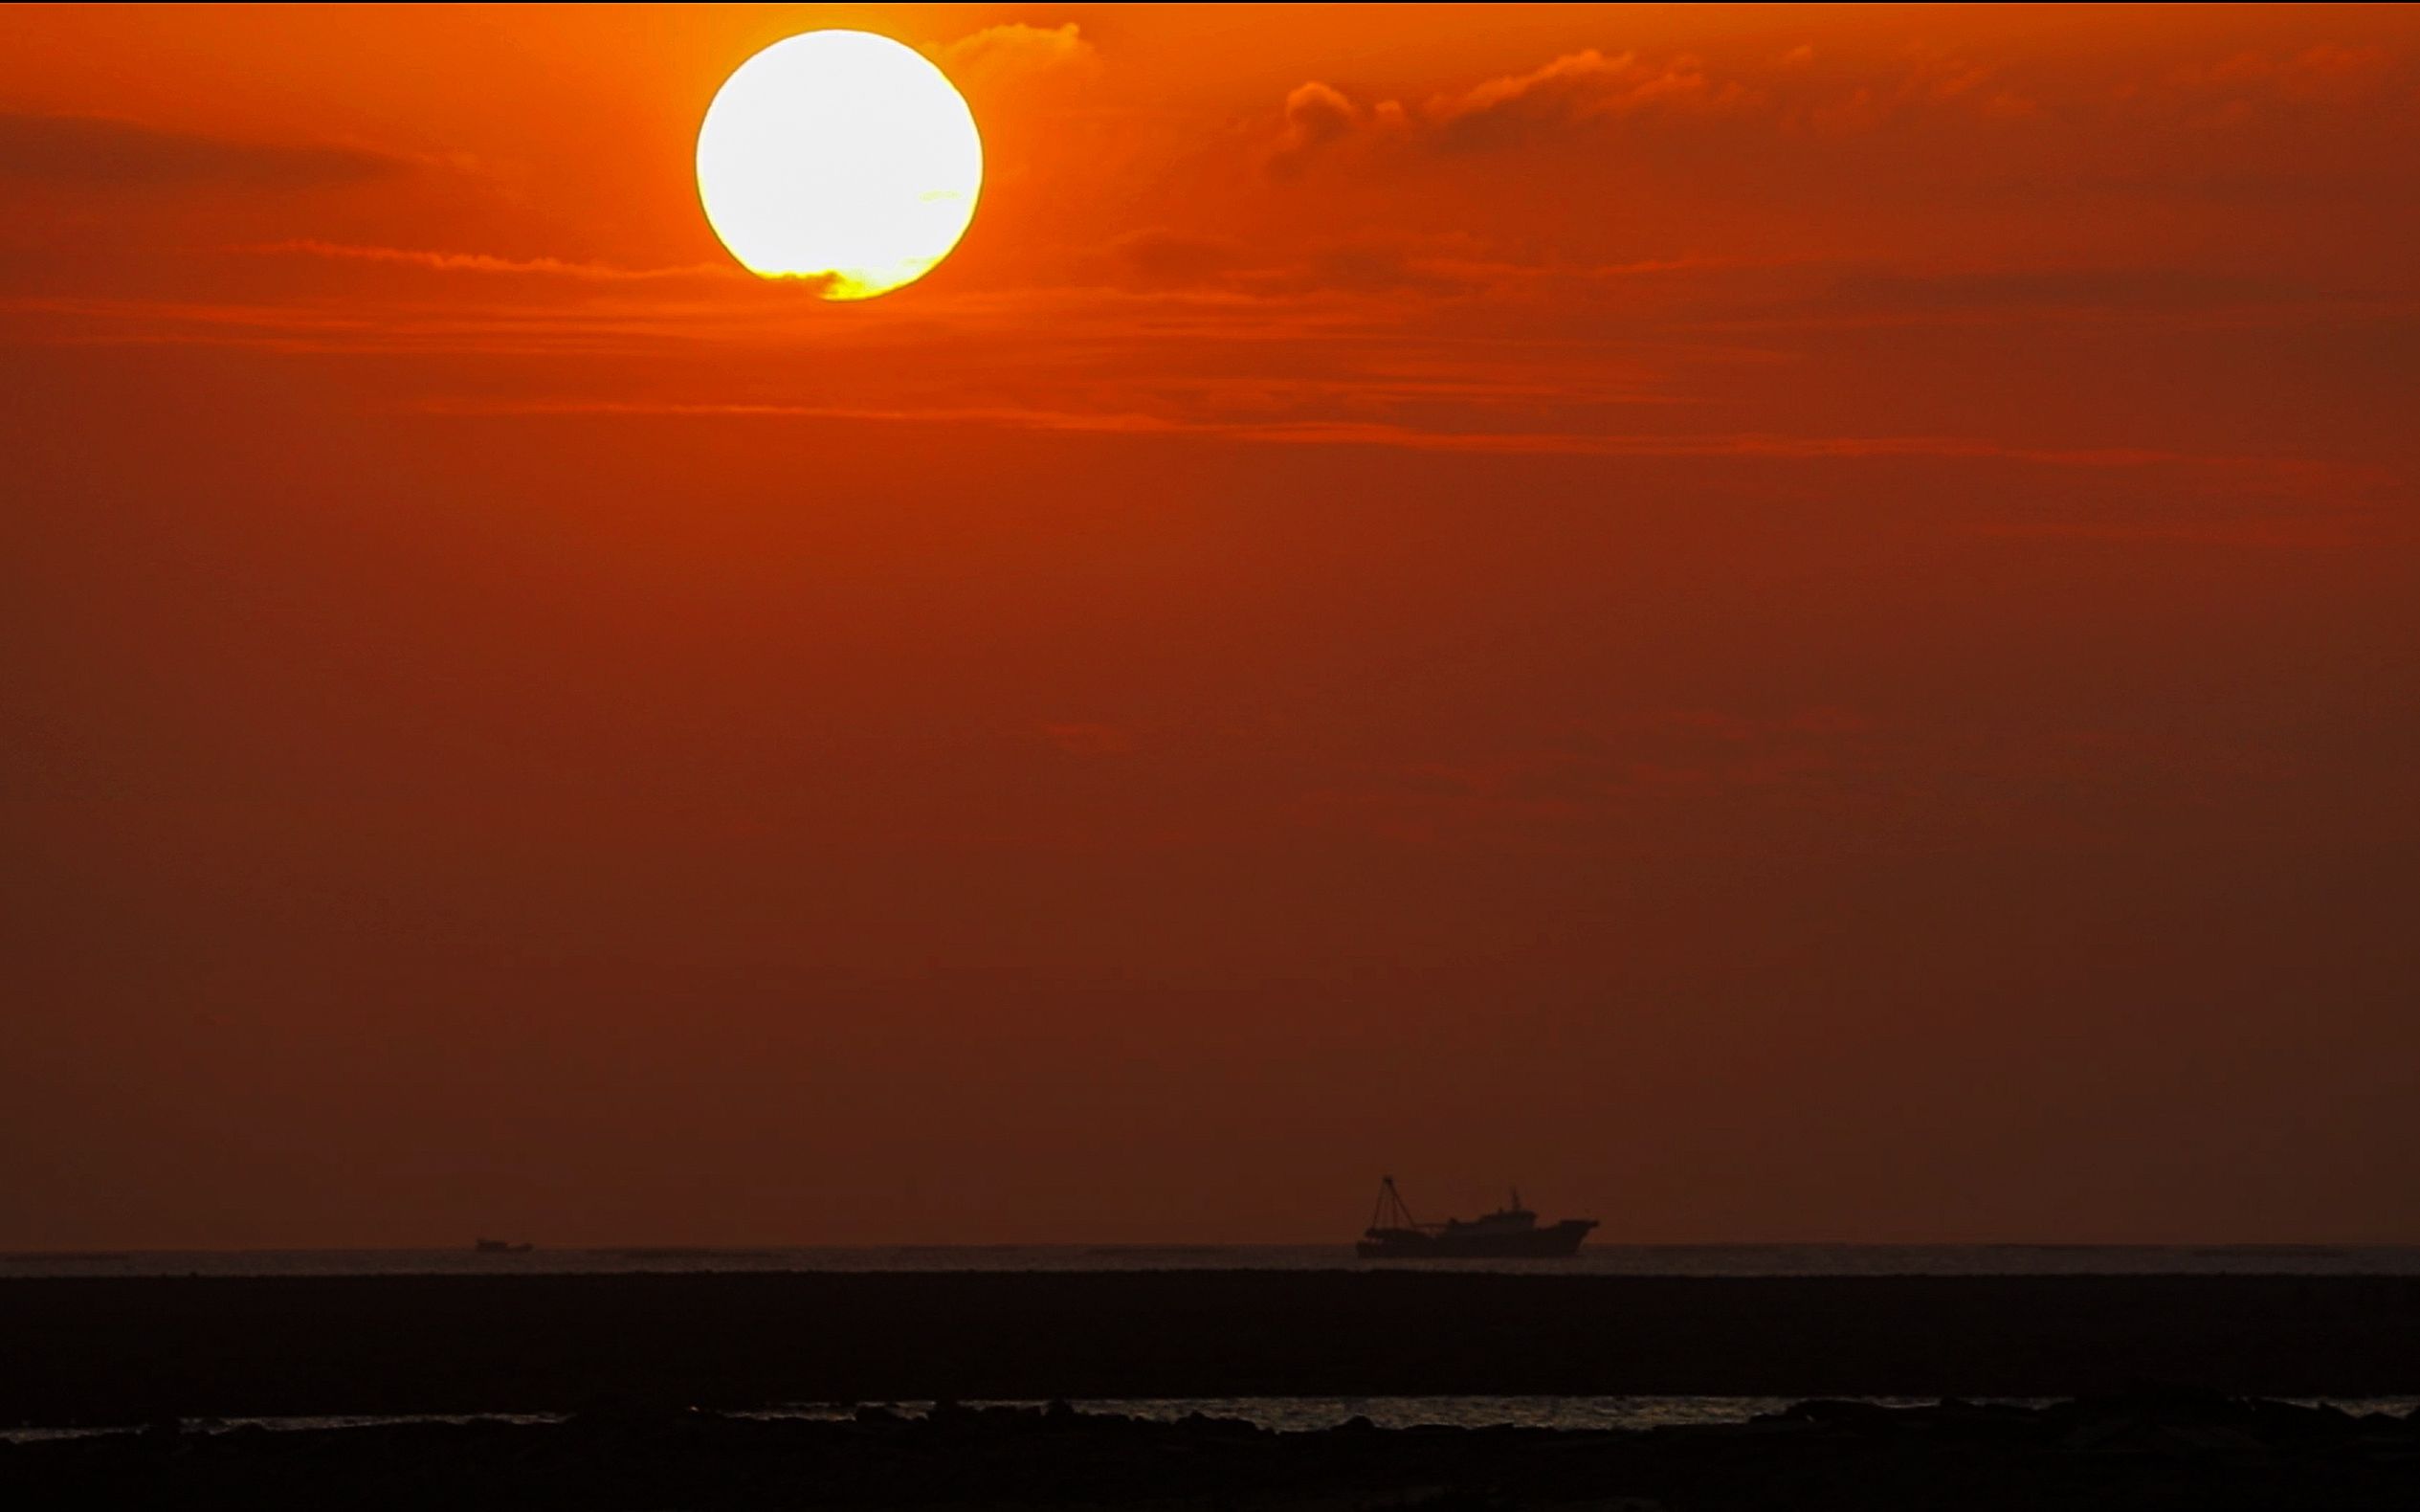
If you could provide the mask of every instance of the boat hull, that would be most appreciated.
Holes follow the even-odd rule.
[[[1468,1234],[1382,1230],[1356,1244],[1357,1256],[1365,1259],[1551,1258],[1574,1256],[1587,1234],[1597,1225],[1594,1220],[1571,1219],[1547,1227],[1519,1232],[1489,1234]]]

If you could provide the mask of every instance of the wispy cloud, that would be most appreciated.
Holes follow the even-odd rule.
[[[2298,518],[2257,518],[2198,521],[2087,520],[1981,523],[1971,527],[1971,534],[2003,539],[2099,542],[2114,545],[2164,544],[2309,551],[2342,550],[2375,545],[2382,535],[2377,521],[2340,513],[2326,516]]]
[[[1121,756],[1131,754],[1136,746],[1136,733],[1126,726],[1092,722],[1049,722],[1038,725],[1038,732],[1046,742],[1066,754],[1083,757]]]
[[[951,43],[941,54],[941,63],[962,83],[978,86],[1042,76],[1081,75],[1097,69],[1099,61],[1098,52],[1074,22],[1050,29],[1018,23],[1008,23],[986,28]]]
[[[1956,123],[1989,128],[2084,122],[2131,136],[2142,126],[2226,127],[2286,113],[2359,106],[2410,90],[2405,61],[2384,48],[2322,42],[2298,50],[2240,52],[2116,78],[2082,69],[2063,76],[2024,56],[1994,57],[1929,47],[1910,47],[1887,62],[1838,60],[1804,46],[1774,56],[1706,58],[1683,52],[1661,56],[1588,48],[1556,56],[1537,67],[1418,100],[1359,100],[1323,79],[1306,79],[1284,97],[1266,163],[1287,177],[1324,158],[1406,161],[1528,150],[1618,129],[1741,122],[1809,145],[1866,139],[1896,128],[1930,130]]]
[[[998,407],[885,408],[769,402],[702,402],[566,398],[562,399],[435,399],[414,407],[433,412],[473,415],[611,414],[990,425],[1046,431],[1201,436],[1288,445],[1361,446],[1451,453],[1621,457],[1832,459],[1925,458],[2002,461],[2063,468],[2125,469],[2189,466],[2273,470],[2299,477],[2336,476],[2342,471],[2301,459],[2199,454],[2150,448],[2051,448],[2009,444],[1985,438],[1932,435],[1830,436],[1754,434],[1627,434],[1440,431],[1376,422],[1307,420],[1232,422],[1190,420],[1133,411],[1086,411]]]
[[[237,252],[272,256],[291,256],[413,267],[435,272],[535,276],[614,282],[709,278],[737,278],[746,277],[724,264],[704,263],[648,268],[550,257],[516,258],[490,255],[337,243],[307,238],[235,247]]]
[[[322,143],[277,143],[243,140],[100,116],[0,114],[0,177],[68,187],[122,191],[224,187],[304,189],[357,183],[396,174],[412,166],[408,158],[361,146]]]
[[[1699,59],[1686,55],[1653,63],[1628,53],[1610,56],[1591,49],[1557,58],[1527,74],[1490,79],[1461,94],[1433,100],[1421,114],[1439,150],[1467,151],[1516,146],[1535,138],[1564,133],[1594,122],[1651,110],[1715,111],[1731,109],[1748,100],[1748,92],[1738,80],[1714,81]]]

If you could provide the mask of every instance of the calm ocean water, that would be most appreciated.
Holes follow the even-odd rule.
[[[1449,1269],[1523,1274],[1676,1276],[1801,1276],[2161,1274],[2420,1275],[2420,1248],[2347,1246],[2103,1246],[1634,1245],[1604,1244],[1559,1260],[1380,1262],[1359,1261],[1345,1246],[1021,1246],[734,1248],[546,1248],[513,1255],[460,1249],[20,1253],[0,1256],[0,1279],[10,1276],[529,1274],[750,1271],[853,1272]]]
[[[527,1275],[734,1271],[774,1272],[1459,1269],[1515,1274],[1685,1276],[2185,1274],[2420,1275],[2420,1248],[2308,1246],[1595,1246],[1562,1260],[1385,1263],[1361,1261],[1343,1246],[1101,1246],[536,1249],[521,1254],[481,1253],[473,1249],[13,1254],[0,1257],[0,1279],[12,1276]],[[1081,1411],[1169,1420],[1199,1412],[1281,1431],[1321,1430],[1362,1415],[1382,1427],[1521,1425],[1560,1429],[1636,1429],[1743,1420],[1786,1408],[1789,1399],[1713,1396],[1223,1398],[1077,1402]],[[318,1429],[432,1419],[300,1417],[191,1422],[194,1431],[217,1431],[250,1422],[276,1429]],[[847,1414],[855,1404],[801,1404],[759,1415],[820,1418]],[[2420,1400],[2402,1398],[2338,1402],[2348,1411],[2413,1412]],[[73,1435],[99,1430],[0,1430],[0,1441]],[[914,1414],[930,1403],[888,1404]]]

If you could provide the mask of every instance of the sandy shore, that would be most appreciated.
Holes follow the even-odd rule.
[[[1592,1507],[1604,1512],[1815,1512],[1907,1508],[2300,1509],[2400,1511],[2420,1502],[2420,1417],[2343,1412],[2172,1392],[2030,1409],[1955,1404],[1898,1410],[1816,1402],[1746,1424],[1620,1433],[1348,1427],[1286,1435],[1205,1418],[1159,1424],[1035,1410],[945,1411],[917,1421],[868,1409],[854,1422],[749,1421],[697,1412],[596,1414],[550,1425],[421,1425],[297,1432],[135,1432],[82,1440],[0,1446],[0,1502],[19,1506],[736,1508],[764,1507],[1180,1506],[1263,1509]]]
[[[2420,1394],[2420,1279],[2188,1277],[1638,1279],[1417,1273],[1133,1272],[1075,1274],[701,1275],[0,1280],[0,1423],[128,1423],[171,1416],[752,1407],[769,1402],[1466,1393],[2059,1396],[2123,1390],[2145,1379],[2278,1397]]]

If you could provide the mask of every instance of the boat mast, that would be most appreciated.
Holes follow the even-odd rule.
[[[1391,1175],[1384,1176],[1369,1226],[1372,1233],[1390,1228],[1413,1230],[1419,1227],[1398,1190]]]

